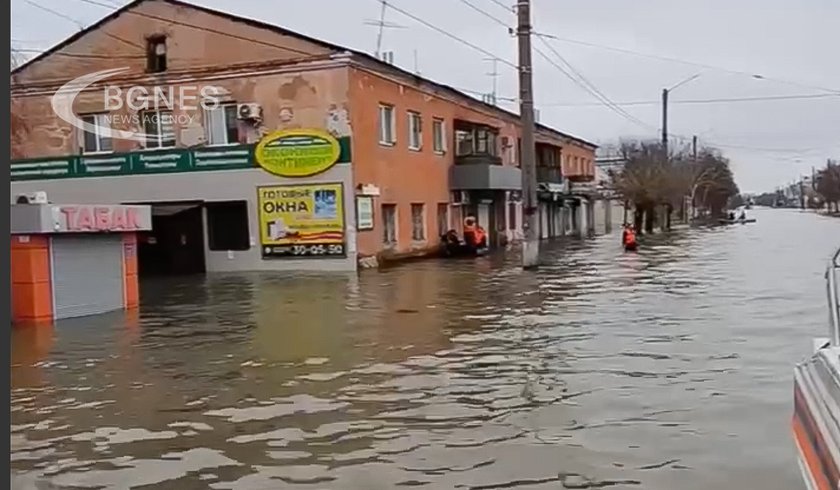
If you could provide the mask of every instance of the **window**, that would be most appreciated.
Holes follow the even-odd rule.
[[[449,223],[449,203],[439,203],[437,206],[437,214],[438,236],[444,236],[448,232],[450,228]]]
[[[164,36],[155,36],[147,39],[147,71],[153,73],[158,73],[166,71],[167,67],[167,59],[166,55],[167,51],[166,46],[166,40]]]
[[[433,148],[434,152],[439,153],[443,153],[446,151],[445,138],[445,122],[441,119],[435,118],[433,121]]]
[[[411,204],[412,232],[412,241],[425,241],[425,233],[424,204]]]
[[[175,147],[175,138],[172,111],[163,110],[153,110],[142,112],[142,119],[144,130],[146,137],[145,148],[154,148]]]
[[[486,127],[476,127],[474,128],[456,128],[455,132],[456,146],[456,156],[466,156],[478,153],[497,157],[499,153],[496,129]]]
[[[379,138],[380,144],[389,145],[394,145],[396,141],[395,135],[396,131],[394,113],[394,106],[383,104],[379,106]]]
[[[389,246],[394,246],[397,242],[397,228],[396,230],[397,220],[396,214],[397,212],[396,205],[392,204],[383,204],[382,206],[383,226],[383,242]]]
[[[207,143],[210,145],[227,145],[239,143],[239,133],[237,117],[237,105],[234,103],[218,105],[215,109],[205,109],[205,121],[207,136]]]
[[[416,112],[408,111],[409,149],[414,150],[422,150],[422,118],[420,114]]]
[[[456,129],[455,133],[456,145],[456,156],[465,156],[473,154],[473,133],[470,131]]]
[[[92,130],[85,129],[83,133],[81,153],[88,153],[109,152],[113,150],[112,141],[110,137],[104,135],[110,127],[106,112],[97,114],[81,115],[82,122],[93,126]]]
[[[517,206],[515,202],[509,202],[508,207],[508,214],[509,222],[508,229],[514,232],[517,228]]]
[[[247,205],[246,201],[230,201],[226,202],[210,202],[206,203],[208,246],[211,251],[241,251],[250,249],[250,242]]]

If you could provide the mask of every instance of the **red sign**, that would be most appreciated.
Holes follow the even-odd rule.
[[[67,231],[130,231],[143,229],[140,216],[137,208],[117,206],[61,206],[60,211],[64,214]]]

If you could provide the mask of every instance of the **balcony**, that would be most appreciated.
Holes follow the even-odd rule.
[[[561,169],[557,167],[551,167],[539,166],[536,168],[537,172],[537,182],[541,183],[545,183],[562,184],[563,180]]]
[[[466,164],[454,165],[450,168],[450,190],[521,190],[521,170],[517,167],[485,163]]]
[[[450,171],[450,186],[452,190],[519,190],[521,186],[521,172],[518,168],[511,166],[505,166],[499,152],[499,144],[498,129],[488,126],[465,121],[455,120],[455,152],[454,165]]]

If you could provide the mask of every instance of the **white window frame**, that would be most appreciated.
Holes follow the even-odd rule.
[[[411,213],[411,236],[412,242],[425,242],[428,236],[427,229],[427,219],[426,212],[427,212],[425,203],[411,203],[410,207]],[[420,208],[420,225],[421,223],[420,231],[422,236],[418,239],[415,235],[415,215],[414,211],[418,205]]]
[[[104,136],[100,134],[100,128],[107,127],[110,129],[110,125],[106,118],[110,113],[91,113],[79,115],[83,122],[87,118],[93,117],[93,123],[95,127],[95,131],[93,133],[96,139],[96,143],[97,149],[89,151],[88,150],[85,145],[85,135],[89,132],[82,129],[80,131],[80,145],[81,153],[85,155],[104,154],[113,153],[113,138]],[[101,150],[102,139],[111,139],[111,150]]]
[[[438,230],[440,235],[442,236],[446,233],[452,228],[451,223],[451,207],[450,203],[438,203],[436,207],[436,211],[438,223]],[[444,206],[446,211],[445,216],[445,223],[441,223],[440,218],[440,211]]]
[[[211,141],[212,137],[211,124],[212,120],[210,114],[215,111],[222,111],[222,121],[226,124],[226,114],[223,112],[232,106],[235,114],[237,107],[237,102],[225,102],[219,104],[213,109],[204,108],[205,134],[207,146],[230,146],[239,144],[239,141],[227,141],[223,143]],[[224,132],[226,141],[228,139],[227,128],[226,126]]]
[[[447,149],[446,138],[446,126],[444,118],[433,118],[433,129],[432,133],[433,145],[433,151],[437,154],[441,155],[446,153]],[[438,128],[440,137],[439,142],[437,138]]]
[[[396,125],[395,108],[393,105],[381,103],[379,106],[378,120],[379,118],[379,144],[386,146],[394,146],[396,143]],[[390,114],[388,119],[386,122],[385,113]]]
[[[408,121],[408,149],[415,151],[421,151],[423,144],[422,115],[416,111],[407,111]]]
[[[146,129],[144,118],[145,115],[155,113],[158,118],[157,129],[158,131],[157,136],[157,146],[148,146],[149,140],[144,141],[144,149],[153,150],[172,148],[177,147],[177,141],[174,114],[172,110],[166,109],[155,109],[153,110],[145,110],[141,112],[141,123],[144,134]],[[164,146],[162,142],[167,141],[163,137],[162,126],[160,123],[162,113],[169,113],[172,117],[171,125],[172,129],[172,145]]]

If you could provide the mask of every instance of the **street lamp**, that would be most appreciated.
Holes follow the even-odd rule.
[[[662,143],[666,156],[668,152],[668,129],[667,125],[668,121],[668,101],[669,93],[675,89],[692,81],[702,76],[702,72],[691,76],[681,81],[670,88],[666,88],[662,90]]]

